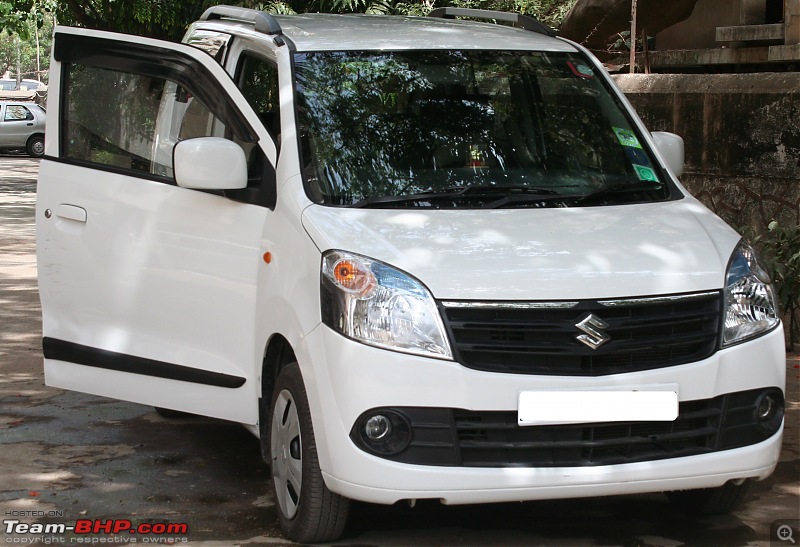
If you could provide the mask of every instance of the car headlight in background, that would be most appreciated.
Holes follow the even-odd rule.
[[[432,295],[421,283],[407,274],[384,263],[362,256],[340,251],[329,251],[323,255],[322,268],[322,317],[325,324],[348,337],[366,344],[398,351],[431,357],[450,359],[452,355],[440,315]]]
[[[777,304],[769,275],[761,265],[754,249],[745,243],[740,243],[735,250],[729,263],[726,278],[723,347],[731,345],[763,334],[777,326],[779,321]]]

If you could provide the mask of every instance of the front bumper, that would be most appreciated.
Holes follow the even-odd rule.
[[[782,333],[779,329],[751,342],[717,352],[711,358],[687,365],[601,377],[568,377],[489,373],[468,369],[455,362],[424,358],[372,348],[344,338],[321,325],[307,336],[297,354],[309,397],[322,472],[330,489],[352,499],[387,504],[404,499],[439,499],[446,503],[475,503],[596,496],[713,487],[731,480],[747,478],[763,479],[771,473],[778,460],[782,436],[782,425],[776,434],[756,444],[706,454],[609,465],[558,467],[461,467],[404,463],[372,455],[357,447],[349,436],[354,424],[365,410],[383,407],[425,407],[462,409],[479,412],[516,410],[520,390],[647,389],[654,386],[677,385],[679,401],[695,401],[753,389],[774,387],[785,390],[785,357]]]

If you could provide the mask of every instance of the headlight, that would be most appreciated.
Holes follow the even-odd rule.
[[[362,256],[338,251],[329,251],[323,256],[322,269],[322,317],[325,324],[346,336],[369,345],[425,356],[450,359],[452,355],[438,309],[430,293],[419,281],[388,265]]]
[[[755,251],[747,244],[741,242],[732,255],[726,275],[723,347],[731,345],[762,334],[777,326],[779,322],[777,306],[769,275],[760,264]]]

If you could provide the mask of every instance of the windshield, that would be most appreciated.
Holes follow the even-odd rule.
[[[333,52],[299,53],[295,56],[299,126],[308,196],[317,203],[342,206],[466,208],[489,207],[577,206],[669,200],[670,187],[619,104],[587,61],[581,55],[564,53],[481,51],[407,51],[399,52]]]

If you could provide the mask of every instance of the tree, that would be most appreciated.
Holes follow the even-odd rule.
[[[10,38],[0,39],[0,74],[10,71],[17,76],[17,64],[19,63],[19,78],[41,79],[49,67],[50,47],[53,23],[52,11],[55,7],[55,0],[36,0],[29,2],[16,2],[14,6],[6,2],[0,2],[0,31]]]
[[[221,2],[210,0],[61,0],[56,11],[60,23],[174,40],[179,40],[190,23],[198,18],[206,8]],[[516,11],[534,16],[551,25],[557,25],[576,0],[452,0],[448,1],[432,0],[273,0],[269,1],[239,0],[230,0],[225,3],[276,13],[307,13],[312,12],[426,15],[435,7],[451,6]],[[50,2],[54,0],[34,0]]]
[[[11,2],[0,0],[0,32],[5,31],[9,36],[16,35],[22,40],[28,40],[35,28],[41,29],[45,22],[49,19],[48,15],[55,12],[57,5],[57,0],[15,0]]]
[[[57,15],[60,23],[164,39],[179,40],[185,32],[189,24],[201,15],[205,7],[219,3],[207,0],[62,0],[58,5]]]
[[[240,4],[273,13],[298,13],[319,12],[393,14],[404,15],[427,15],[433,8],[448,6],[505,11],[511,11],[533,16],[552,26],[558,26],[576,0],[452,0],[448,1],[426,0],[407,1],[397,0],[313,0],[309,2],[305,0],[274,0],[270,2],[242,2]]]

